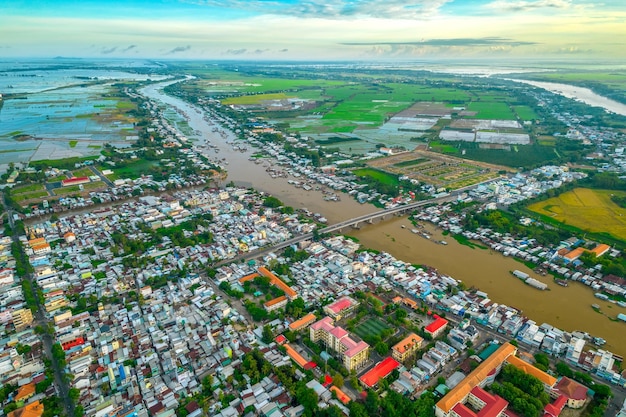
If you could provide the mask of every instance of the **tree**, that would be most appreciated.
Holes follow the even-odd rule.
[[[563,362],[558,362],[555,367],[557,374],[568,377],[569,378],[573,378],[574,374],[570,367],[567,364]]]
[[[71,388],[68,394],[71,399],[75,402],[80,398],[80,390],[76,388]]]
[[[333,385],[339,388],[343,387],[344,383],[344,379],[343,376],[339,373],[338,373],[334,375],[333,380]]]
[[[302,405],[305,409],[305,415],[310,416],[310,417],[314,416],[317,409],[318,399],[317,395],[314,390],[307,387],[302,383],[297,389],[295,393],[296,399],[298,403]]]
[[[267,344],[271,343],[274,339],[274,335],[271,326],[267,325],[266,324],[263,328],[262,335],[262,341]]]
[[[407,312],[402,308],[397,308],[395,312],[395,316],[396,320],[401,321],[403,321],[407,316]]]
[[[375,345],[375,348],[376,352],[382,356],[386,354],[389,350],[389,348],[387,344],[385,342],[381,341]]]

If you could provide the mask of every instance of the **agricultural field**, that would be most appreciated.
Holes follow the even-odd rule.
[[[524,105],[520,105],[518,106],[514,106],[513,108],[515,112],[519,118],[520,119],[524,121],[529,121],[538,119],[539,117],[535,111],[529,106]]]
[[[288,95],[284,93],[270,93],[266,94],[246,95],[236,97],[232,97],[222,100],[222,104],[229,105],[246,105],[259,104],[264,101],[275,100],[283,100],[294,97],[293,95]]]
[[[620,207],[610,200],[612,194],[626,197],[626,192],[607,190],[595,190],[583,188],[577,188],[571,191],[564,193],[556,197],[532,204],[527,207],[531,211],[558,222],[572,226],[585,231],[596,233],[604,233],[626,242],[626,209]]]
[[[370,318],[359,324],[354,330],[354,333],[358,335],[362,339],[369,339],[373,337],[378,337],[386,330],[391,329],[388,325],[375,318]]]
[[[380,182],[380,183],[397,186],[399,183],[398,176],[375,169],[371,168],[363,168],[352,171],[355,175],[362,177],[370,177]]]
[[[481,98],[481,101],[473,101],[468,105],[467,110],[478,113],[471,118],[481,119],[511,120],[516,120],[516,116],[506,102],[500,101],[483,101]]]
[[[469,161],[422,150],[417,150],[383,158],[379,158],[368,162],[371,167],[386,172],[401,176],[405,175],[412,179],[452,190],[464,187],[491,179],[496,178],[501,170],[505,170],[506,168],[489,164]]]

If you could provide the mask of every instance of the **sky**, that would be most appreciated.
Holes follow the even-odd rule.
[[[37,57],[192,59],[283,60],[329,60],[494,59],[550,59],[571,60],[626,59],[626,0],[266,0],[0,0],[0,58]]]

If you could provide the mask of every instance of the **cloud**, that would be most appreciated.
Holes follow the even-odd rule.
[[[225,51],[225,54],[230,55],[239,55],[243,54],[247,52],[247,49],[243,48],[241,49],[229,49]]]
[[[284,53],[285,53],[289,51],[289,50],[285,48],[286,49],[282,49],[277,52]]]
[[[484,5],[485,8],[506,12],[524,12],[539,9],[551,8],[554,9],[567,9],[573,6],[572,5],[571,0],[515,0],[511,1],[507,0],[497,0]]]
[[[349,17],[369,17],[391,19],[424,19],[436,15],[440,8],[453,0],[415,0],[408,2],[404,0],[336,0],[332,2],[325,0],[303,0],[297,1],[261,0],[189,0],[195,3],[218,8],[234,9],[265,14],[292,16],[304,18],[318,18],[337,19]]]
[[[127,52],[137,47],[137,45],[129,45],[129,46],[123,49],[122,52]]]
[[[390,46],[412,46],[421,47],[425,46],[448,47],[475,47],[488,46],[492,47],[497,46],[499,47],[504,46],[515,47],[513,46],[533,45],[537,43],[533,42],[516,41],[508,38],[492,37],[486,37],[484,38],[462,38],[440,39],[432,39],[419,41],[397,42],[348,42],[340,43],[341,45],[356,46],[381,46],[385,45]]]
[[[558,54],[587,54],[595,52],[591,49],[581,49],[580,47],[575,45],[570,45],[572,46],[568,46],[561,48],[560,48],[555,52]]]
[[[109,54],[114,53],[117,49],[117,47],[114,47],[110,48],[103,48],[101,51],[102,54]]]
[[[189,45],[185,46],[179,46],[172,49],[168,52],[166,53],[169,54],[173,54],[187,51],[191,49],[191,46]]]

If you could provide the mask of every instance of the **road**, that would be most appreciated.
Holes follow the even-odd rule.
[[[51,334],[46,331],[41,337],[45,356],[50,360],[54,375],[54,385],[58,396],[61,400],[67,416],[74,416],[74,403],[69,396],[69,385],[65,378],[65,372],[53,358],[52,353],[52,348],[54,341]],[[36,310],[34,313],[34,319],[33,326],[41,326],[47,330],[52,322],[46,317],[44,307],[40,303],[39,297],[35,294]],[[4,198],[0,198],[4,211],[8,214],[9,222],[13,232],[12,236],[13,242],[17,242],[21,246],[15,225],[13,215],[13,211],[6,203]],[[33,273],[29,273],[21,278],[30,282],[33,289],[37,288]],[[22,250],[20,255],[23,262],[28,262],[28,259]]]
[[[115,187],[114,183],[105,176],[101,171],[97,169],[92,165],[90,165],[89,168],[94,174],[100,177],[100,178],[107,186],[112,188]]]

